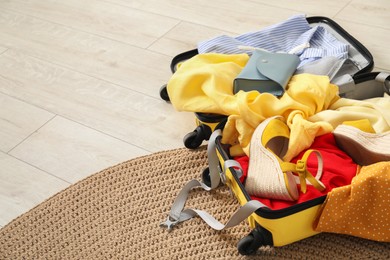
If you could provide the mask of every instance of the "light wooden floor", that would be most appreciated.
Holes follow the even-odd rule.
[[[66,187],[104,168],[132,158],[163,150],[183,147],[182,137],[195,127],[193,113],[177,113],[170,105],[159,98],[159,89],[170,77],[169,63],[174,55],[196,47],[197,42],[222,34],[236,35],[279,22],[296,13],[325,16],[332,18],[363,43],[374,55],[376,70],[390,71],[390,1],[386,0],[269,1],[263,0],[201,1],[183,0],[132,0],[66,0],[0,0],[0,227]]]

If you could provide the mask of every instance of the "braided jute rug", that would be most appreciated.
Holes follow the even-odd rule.
[[[97,173],[73,185],[17,218],[0,230],[0,259],[244,259],[249,257],[239,255],[236,245],[238,241],[250,232],[249,226],[245,223],[225,231],[214,231],[197,218],[184,222],[170,232],[159,227],[160,222],[166,218],[175,197],[183,185],[192,178],[200,178],[200,173],[207,163],[205,147],[196,150],[178,149],[161,152],[130,160]],[[323,233],[289,245],[273,249],[265,248],[258,251],[256,256],[249,258],[277,259],[390,259],[389,244],[375,242],[348,236]],[[225,186],[209,193],[201,190],[192,191],[186,206],[207,210],[223,222],[227,221],[231,213],[238,209],[238,203]]]

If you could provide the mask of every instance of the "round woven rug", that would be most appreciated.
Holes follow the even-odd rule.
[[[207,163],[205,147],[195,150],[179,149],[161,152],[127,161],[97,173],[69,187],[13,221],[0,230],[0,259],[238,259],[246,257],[238,255],[236,243],[251,231],[246,223],[225,231],[215,231],[208,227],[198,217],[183,223],[169,232],[159,227],[160,222],[165,219],[178,192],[187,181],[193,178],[200,178],[200,173]],[[389,244],[375,242],[347,236],[332,234],[320,234],[280,248],[264,248],[259,250],[254,258],[271,259],[338,259],[342,258],[355,259],[390,259]],[[208,210],[224,223],[238,207],[238,203],[225,186],[209,193],[199,190],[193,190],[186,206]]]

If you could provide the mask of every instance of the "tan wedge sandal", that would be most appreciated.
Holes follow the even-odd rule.
[[[245,187],[249,194],[255,196],[273,199],[278,199],[292,201],[297,200],[299,196],[299,192],[296,184],[301,183],[301,191],[305,193],[307,183],[311,184],[316,188],[323,191],[325,188],[324,184],[319,180],[322,174],[323,164],[320,152],[313,150],[308,150],[304,155],[302,159],[296,164],[285,162],[281,159],[287,152],[289,140],[289,129],[281,116],[277,116],[266,119],[257,127],[252,136],[250,148],[248,175],[245,183]],[[309,156],[314,152],[317,157],[318,163],[318,169],[315,177],[307,170],[306,163]]]

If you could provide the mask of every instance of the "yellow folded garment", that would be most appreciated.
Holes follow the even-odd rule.
[[[170,100],[175,109],[179,111],[183,111],[209,113],[228,115],[237,110],[236,105],[235,98],[233,94],[233,82],[235,78],[241,71],[246,64],[249,58],[248,54],[225,54],[207,53],[197,55],[182,63],[176,72],[172,76],[167,85],[167,89]]]

